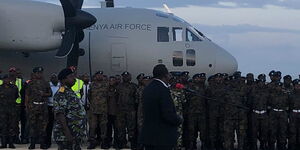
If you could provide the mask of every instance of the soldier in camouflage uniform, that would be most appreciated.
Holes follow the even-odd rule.
[[[119,110],[117,113],[117,126],[119,134],[118,138],[120,142],[118,146],[119,148],[123,148],[127,145],[126,134],[126,128],[128,132],[128,141],[129,139],[131,145],[131,149],[136,149],[137,147],[136,123],[136,118],[137,104],[136,95],[137,85],[131,82],[131,74],[128,72],[122,72],[123,82],[118,85],[117,89],[118,97],[119,97],[117,103]]]
[[[17,106],[16,105],[16,100],[19,96],[18,92],[18,88],[14,85],[10,83],[9,76],[4,74],[3,79],[3,83],[0,87],[0,121],[1,119],[0,126],[0,130],[1,142],[2,144],[0,148],[7,148],[7,144],[9,144],[9,148],[16,148],[13,144],[13,138],[18,135],[16,134],[18,133],[17,128],[17,121],[18,115],[15,110],[16,110]]]
[[[224,149],[227,150],[232,150],[234,145],[233,140],[235,136],[235,132],[236,130],[238,146],[238,150],[242,150],[245,149],[246,136],[247,124],[247,111],[249,111],[244,108],[247,107],[247,100],[246,93],[245,82],[243,78],[241,78],[240,73],[235,73],[233,77],[235,77],[234,78],[228,89],[227,93],[225,97],[225,102],[224,107],[225,111],[224,130]],[[235,106],[231,105],[229,104],[234,104]],[[225,103],[230,103],[228,104]]]
[[[38,139],[44,139],[41,142],[40,148],[42,149],[47,148],[47,145],[45,140],[47,123],[48,123],[48,108],[47,103],[48,99],[52,94],[52,92],[49,83],[44,80],[43,75],[43,68],[41,67],[34,67],[33,71],[35,78],[28,83],[26,90],[26,94],[25,99],[28,113],[29,117],[29,125],[30,129],[29,132],[31,139],[31,143],[29,147],[29,149],[35,149],[35,145]]]
[[[299,150],[300,148],[300,80],[298,79],[297,79],[293,81],[294,89],[294,93],[295,94],[291,95],[289,105],[290,109],[289,128],[289,134],[290,132],[289,141],[289,150]]]
[[[205,84],[206,76],[206,73],[196,74],[193,77],[193,81],[189,87],[189,89],[191,89],[198,93],[196,95],[192,93],[187,93],[187,110],[188,116],[187,114],[188,128],[188,133],[190,133],[188,136],[188,140],[189,144],[188,145],[188,149],[194,149],[194,142],[197,140],[198,136],[198,132],[200,132],[200,138],[202,145],[202,149],[204,149],[207,144],[207,133],[206,128],[207,122],[206,117],[207,111],[206,113],[207,105],[207,100],[204,96],[206,95],[206,88]]]
[[[208,105],[208,114],[209,130],[208,128],[209,136],[209,148],[212,150],[218,150],[222,148],[223,144],[223,134],[224,128],[223,130],[224,116],[223,118],[224,110],[222,101],[224,101],[225,91],[225,85],[223,82],[223,77],[221,73],[219,73],[209,78],[209,85],[207,89]]]
[[[246,81],[245,88],[247,101],[250,103],[251,99],[249,99],[249,95],[251,92],[255,84],[254,81],[254,74],[250,73],[249,72],[246,76]],[[248,121],[247,128],[248,126],[247,131],[247,139],[245,143],[245,148],[252,150],[250,149],[253,149],[249,147],[251,146],[250,142],[252,138],[252,131],[251,133],[252,127],[252,111],[248,111],[247,118]]]
[[[58,145],[58,150],[68,149],[69,150],[81,150],[80,144],[85,136],[86,136],[84,131],[85,127],[85,117],[86,113],[84,107],[73,90],[71,88],[75,83],[75,76],[70,68],[68,68],[63,70],[59,73],[58,78],[61,83],[61,87],[55,95],[54,98],[54,113],[55,117],[54,126],[54,138]]]
[[[270,112],[270,125],[271,131],[269,147],[270,150],[274,150],[275,148],[275,143],[277,140],[277,149],[280,150],[284,150],[286,149],[287,139],[286,132],[287,134],[288,113],[287,115],[288,107],[288,99],[289,95],[283,91],[283,84],[280,82],[276,82],[274,83],[269,85],[270,90],[270,99],[269,104],[271,109]]]
[[[183,90],[184,89],[176,88],[180,83],[180,76],[174,76],[174,74],[173,73],[173,78],[176,78],[173,81],[170,92],[171,92],[171,96],[174,102],[175,107],[177,115],[183,116],[184,110],[184,106],[186,102],[185,94]],[[179,136],[177,142],[177,144],[176,149],[180,149],[183,148],[183,125],[181,124],[178,128]]]
[[[89,90],[88,95],[90,104],[90,108],[89,123],[90,121],[89,128],[89,139],[90,145],[86,148],[91,149],[95,149],[96,145],[97,147],[96,132],[97,126],[101,127],[100,128],[100,136],[102,143],[101,148],[106,149],[108,148],[104,141],[105,135],[106,137],[107,125],[107,109],[108,111],[107,102],[108,90],[109,86],[107,82],[103,80],[103,71],[99,71],[95,73],[95,79],[92,83]]]
[[[256,150],[258,149],[257,144],[257,140],[261,141],[260,142],[260,150],[267,150],[266,148],[267,141],[268,121],[268,116],[267,111],[269,95],[267,87],[265,81],[266,81],[266,77],[264,74],[260,74],[256,83],[249,95],[248,99],[250,104],[251,112],[251,127],[252,125],[251,132],[251,136],[252,135],[250,140],[251,150]]]

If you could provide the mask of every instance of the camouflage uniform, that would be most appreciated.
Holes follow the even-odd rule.
[[[89,127],[89,139],[91,142],[92,143],[96,143],[96,129],[99,124],[101,135],[101,139],[104,140],[106,134],[107,128],[107,112],[108,108],[107,104],[108,84],[106,81],[101,81],[103,82],[93,82],[91,85],[89,92],[90,109],[89,122],[90,122]]]
[[[174,103],[176,110],[177,115],[182,116],[183,116],[184,110],[183,111],[184,107],[184,106],[186,102],[185,94],[183,90],[174,88],[172,88],[171,91],[171,96],[174,102]],[[179,135],[176,148],[179,149],[183,147],[183,128],[182,123],[178,128]]]
[[[143,101],[142,96],[144,88],[144,86],[143,85],[139,85],[137,89],[136,97],[137,97],[138,104],[137,117],[138,133],[140,133],[142,127],[143,121],[143,115],[142,111],[143,113],[142,105]]]
[[[287,130],[288,116],[287,112],[288,108],[288,94],[284,93],[282,85],[282,83],[270,83],[269,87],[271,91],[270,96],[270,100],[269,102],[271,110],[270,111],[270,123],[271,133],[270,138],[269,149],[271,150],[275,149],[274,147],[276,140],[278,149],[285,149],[285,147],[287,143],[287,135],[286,137]]]
[[[223,146],[222,145],[224,139],[223,134],[224,130],[223,126],[224,120],[224,115],[223,117],[224,112],[223,103],[219,101],[224,101],[225,91],[225,85],[221,83],[215,83],[215,81],[211,81],[209,85],[207,90],[208,104],[208,118],[209,130],[208,128],[209,136],[209,140],[210,144],[209,145],[211,149],[219,149]]]
[[[29,130],[29,134],[31,138],[41,138],[46,136],[46,129],[48,121],[48,107],[47,103],[48,99],[47,97],[43,97],[42,93],[51,93],[51,89],[49,83],[44,80],[36,79],[29,81],[27,88],[26,89],[26,93],[28,100],[28,113],[29,125],[30,129]]]
[[[86,113],[84,107],[76,95],[73,91],[73,90],[63,85],[55,95],[54,98],[54,114],[55,116],[60,113],[62,113],[65,117],[67,125],[72,135],[77,143],[80,143],[83,139],[86,136],[84,131],[85,127],[85,117]],[[66,136],[64,133],[62,124],[57,120],[55,120],[53,134],[54,132],[54,138],[57,143],[69,144]]]
[[[297,92],[296,90],[292,96],[291,94],[290,103],[290,110],[289,127],[289,134],[290,132],[289,141],[289,150],[296,150],[300,149],[300,92],[298,89]]]
[[[252,148],[257,149],[257,139],[259,139],[260,143],[260,149],[265,150],[266,150],[267,139],[268,131],[268,116],[267,111],[269,95],[267,88],[265,84],[266,83],[257,83],[249,95],[250,103],[249,101],[252,110],[251,119],[252,126],[251,133],[252,131],[250,142]]]
[[[235,130],[237,134],[238,150],[242,150],[245,148],[247,124],[247,110],[237,107],[240,106],[246,107],[247,105],[246,91],[244,83],[242,83],[237,79],[233,81],[233,82],[229,88],[227,93],[225,97],[225,102],[237,105],[233,106],[228,104],[224,104],[225,111],[224,130],[224,149],[227,150],[232,150],[233,148],[233,143],[235,135]]]
[[[188,119],[187,117],[188,125],[188,133],[190,133],[188,136],[189,148],[193,148],[194,143],[198,137],[198,132],[200,132],[200,139],[202,143],[202,145],[206,144],[207,140],[207,130],[206,132],[207,126],[206,128],[207,122],[207,116],[206,118],[207,112],[206,113],[207,105],[207,99],[203,97],[195,95],[192,93],[188,93],[187,96],[187,107]],[[206,89],[204,84],[196,83],[192,83],[190,87],[190,88],[203,96],[207,95],[206,94]]]
[[[137,85],[129,82],[130,83],[120,83],[117,88],[118,95],[118,99],[117,103],[119,110],[117,113],[117,118],[116,125],[119,133],[118,138],[120,141],[120,148],[124,147],[127,143],[126,136],[126,128],[128,132],[128,138],[131,143],[131,147],[136,147],[137,142],[136,127],[136,107],[137,103],[136,98],[136,93]]]
[[[16,110],[17,106],[16,105],[16,98],[19,97],[18,94],[18,88],[14,85],[10,84],[7,88],[5,85],[0,85],[0,121],[1,119],[0,126],[0,134],[2,138],[12,137],[17,136],[18,132],[17,127],[17,121],[18,115],[15,110]]]

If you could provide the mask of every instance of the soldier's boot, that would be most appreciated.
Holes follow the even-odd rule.
[[[47,142],[46,143],[46,138],[42,138],[44,139],[42,140],[40,145],[40,149],[48,149],[49,148]]]
[[[105,143],[107,142],[102,142],[101,145],[101,149],[109,149],[110,148],[109,144]]]
[[[76,143],[74,147],[74,150],[82,150],[80,144],[78,143]]]
[[[88,146],[87,149],[95,149],[97,145],[97,143],[93,141],[91,141]]]
[[[1,147],[0,148],[2,149],[7,148],[7,141],[6,137],[1,137]]]
[[[9,148],[14,149],[16,148],[14,145],[13,141],[13,137],[9,137],[8,140],[8,142]]]
[[[137,144],[136,140],[131,140],[130,143],[130,148],[133,150],[137,150]]]
[[[36,139],[35,138],[31,138],[30,145],[28,148],[29,149],[35,149]]]

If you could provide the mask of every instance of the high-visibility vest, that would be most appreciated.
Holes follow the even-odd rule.
[[[76,82],[75,83],[72,87],[73,92],[74,91],[78,98],[81,98],[81,93],[80,92],[83,87],[84,82],[81,80],[76,78]]]
[[[21,92],[20,94],[22,87],[22,79],[18,78],[17,77],[15,84],[16,85],[18,89],[18,93],[19,97],[16,99],[16,103],[19,104],[21,103]]]
[[[0,85],[4,84],[3,83],[2,79],[1,81],[0,79]]]

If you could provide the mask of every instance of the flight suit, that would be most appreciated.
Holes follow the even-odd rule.
[[[118,97],[117,104],[119,110],[117,113],[117,119],[116,124],[119,133],[118,138],[120,141],[119,146],[120,148],[124,147],[127,143],[126,136],[126,128],[128,133],[128,138],[131,144],[131,148],[136,148],[137,144],[136,125],[136,108],[137,104],[136,95],[137,85],[129,82],[130,83],[120,83],[117,88]]]
[[[272,150],[274,149],[275,142],[277,141],[277,149],[282,150],[284,150],[286,146],[287,142],[287,135],[288,119],[288,115],[287,111],[289,106],[288,105],[288,94],[284,93],[282,86],[274,84],[270,85],[272,90],[270,94],[270,99],[269,104],[271,109],[270,112],[270,123],[271,133],[270,138],[269,149]]]
[[[233,143],[235,135],[236,130],[238,146],[238,150],[242,150],[245,149],[246,136],[247,126],[247,111],[249,111],[241,107],[247,107],[248,105],[247,101],[245,85],[244,85],[237,80],[234,80],[228,88],[228,92],[226,93],[225,100],[226,103],[224,105],[225,110],[224,129],[224,149],[227,150],[232,150],[233,148]],[[228,104],[233,104],[236,106],[230,105]]]
[[[96,144],[97,143],[96,138],[96,134],[97,125],[98,127],[99,125],[101,134],[100,135],[103,143],[106,135],[107,127],[107,112],[108,108],[107,104],[108,90],[108,83],[104,81],[93,81],[91,85],[89,91],[90,112],[89,117],[89,140],[92,144]]]
[[[257,83],[249,95],[251,111],[251,127],[252,125],[251,134],[252,135],[250,140],[251,148],[257,150],[257,140],[261,141],[260,142],[260,149],[262,150],[266,150],[267,139],[268,133],[268,117],[267,110],[268,106],[269,94],[266,86],[265,83]]]
[[[196,83],[192,83],[189,88],[201,95],[201,96],[193,94],[194,93],[187,93],[186,98],[187,96],[187,108],[188,134],[188,143],[189,143],[188,147],[189,149],[193,149],[194,142],[195,142],[198,137],[198,132],[200,132],[200,138],[202,145],[203,149],[205,147],[204,146],[207,142],[207,126],[206,128],[207,122],[207,116],[206,118],[207,112],[207,100],[204,96],[206,95],[206,88],[204,84]]]

